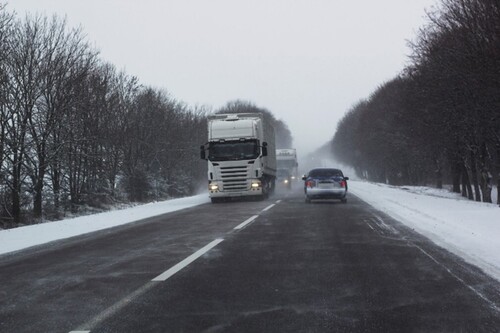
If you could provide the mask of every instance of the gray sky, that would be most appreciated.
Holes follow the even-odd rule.
[[[23,16],[25,12],[66,15],[70,28],[81,25],[88,38],[101,53],[101,58],[137,77],[142,84],[166,89],[173,97],[190,105],[209,105],[216,109],[231,100],[240,99],[250,101],[269,110],[288,124],[294,138],[294,145],[302,156],[320,146],[333,137],[337,123],[352,105],[371,94],[380,84],[396,76],[407,64],[410,51],[406,41],[414,39],[418,30],[425,22],[425,10],[436,4],[435,0],[170,0],[10,0],[7,8]]]

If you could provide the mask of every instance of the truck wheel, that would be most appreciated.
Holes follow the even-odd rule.
[[[262,196],[262,200],[269,198],[270,193],[272,189],[271,188],[271,184],[266,182],[266,183],[263,184]]]
[[[218,203],[222,202],[222,198],[211,198],[211,202],[214,203]]]

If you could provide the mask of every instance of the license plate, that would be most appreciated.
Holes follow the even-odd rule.
[[[317,186],[321,189],[330,189],[334,187],[334,184],[332,183],[319,183],[319,186]]]

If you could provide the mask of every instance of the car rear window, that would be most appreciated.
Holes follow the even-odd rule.
[[[341,170],[335,169],[313,169],[315,170],[311,170],[309,174],[309,177],[343,177]]]

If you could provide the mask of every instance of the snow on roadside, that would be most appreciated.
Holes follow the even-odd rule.
[[[460,195],[456,195],[445,190],[433,190],[428,188],[414,187],[396,187],[387,185],[357,181],[349,181],[349,188],[350,192],[380,210],[427,237],[440,246],[461,257],[484,270],[488,274],[500,281],[500,209],[497,205],[465,200]]]
[[[33,225],[0,231],[0,255],[60,239],[67,238],[128,223],[142,219],[175,211],[209,202],[208,194],[202,194],[196,196],[170,200],[154,203],[146,204],[125,209],[78,217],[64,220]]]

